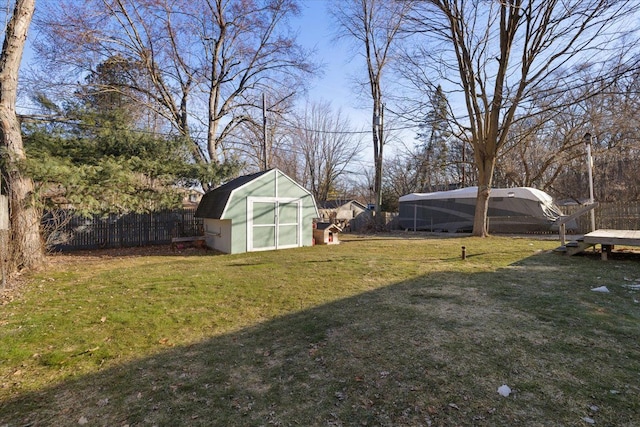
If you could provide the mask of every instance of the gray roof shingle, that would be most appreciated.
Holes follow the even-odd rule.
[[[231,193],[236,189],[256,179],[270,171],[271,170],[267,170],[256,173],[239,177],[206,193],[202,198],[196,210],[195,215],[196,217],[216,219],[220,219],[229,200]]]

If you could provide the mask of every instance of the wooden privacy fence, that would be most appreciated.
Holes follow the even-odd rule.
[[[42,222],[47,249],[57,251],[68,251],[88,249],[130,247],[163,244],[170,244],[173,237],[180,237],[202,235],[203,231],[202,219],[194,217],[195,210],[191,209],[178,210],[139,214],[133,213],[119,215],[111,214],[105,217],[99,216],[87,217],[76,215],[71,211],[59,211],[49,212],[44,215]]]
[[[640,230],[640,201],[635,202],[629,202],[601,203],[594,209],[595,217],[596,229],[638,230]],[[588,213],[576,219],[578,227],[576,233],[581,234],[585,234],[591,231],[590,214]],[[567,206],[560,207],[564,214],[569,215],[580,209],[581,205]]]

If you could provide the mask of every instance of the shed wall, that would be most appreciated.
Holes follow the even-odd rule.
[[[247,199],[234,194],[230,200],[225,211],[225,218],[233,218],[231,227],[230,249],[229,253],[239,253],[246,252],[247,248],[246,242],[247,238],[246,230],[247,228]]]
[[[307,191],[278,170],[274,170],[270,173],[267,173],[233,191],[223,215],[223,219],[232,218],[231,232],[230,253],[242,253],[248,250],[247,240],[248,214],[248,199],[251,198],[300,199],[302,203],[300,246],[312,246],[312,221],[318,214],[314,199]]]
[[[205,238],[207,246],[224,253],[234,253],[232,250],[232,221],[230,220],[204,219],[204,224]]]
[[[302,246],[312,246],[313,242],[313,220],[319,216],[315,201],[312,195],[306,193],[302,198],[303,202],[302,213]]]

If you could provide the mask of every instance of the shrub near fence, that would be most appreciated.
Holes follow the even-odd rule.
[[[596,229],[640,230],[640,201],[635,202],[600,203],[595,209],[595,217]],[[578,226],[576,232],[580,234],[585,234],[591,231],[590,213],[588,213],[576,219]],[[573,206],[565,206],[561,207],[564,214],[569,215],[581,208],[580,204]]]
[[[76,215],[69,211],[58,211],[45,214],[42,222],[48,249],[55,251],[68,251],[88,249],[130,247],[163,244],[169,244],[172,237],[194,236],[203,234],[202,218],[194,218],[195,209],[185,209],[183,210],[165,211],[141,214],[132,213],[120,215],[111,214],[105,217],[98,216],[88,217]]]

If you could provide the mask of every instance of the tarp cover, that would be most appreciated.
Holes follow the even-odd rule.
[[[477,198],[478,187],[474,186],[453,190],[428,193],[413,193],[400,197],[398,201],[403,202],[419,200],[430,200],[460,198]],[[547,203],[553,203],[552,197],[543,191],[529,187],[517,187],[515,188],[493,188],[490,192],[490,197],[510,197],[527,199]]]
[[[477,197],[478,187],[469,187],[455,190],[429,193],[412,193],[399,198],[399,220],[401,227],[408,229],[425,230],[431,230],[468,231],[472,229]],[[551,196],[540,190],[528,187],[518,187],[516,188],[497,188],[491,189],[487,216],[490,230],[502,232],[526,232],[549,231],[557,219],[563,215],[555,204]]]

